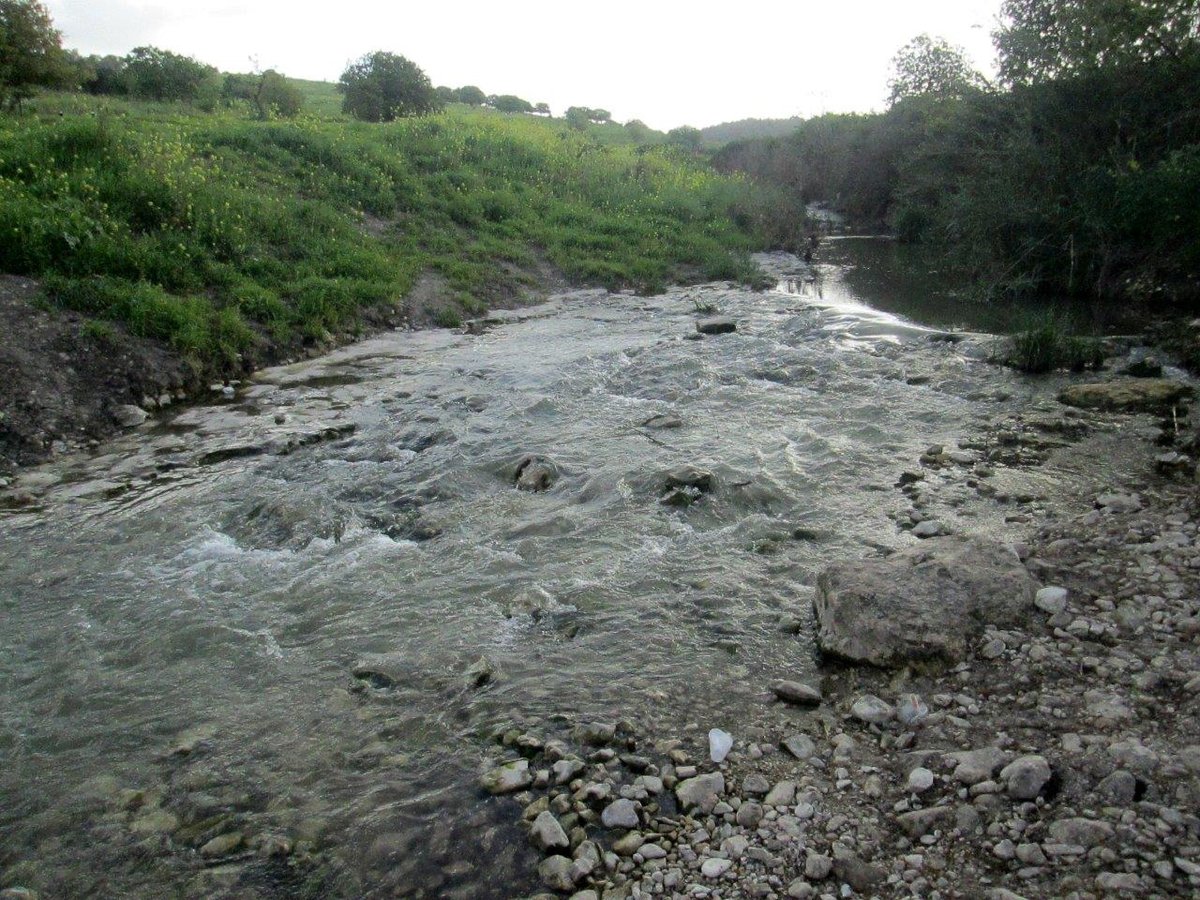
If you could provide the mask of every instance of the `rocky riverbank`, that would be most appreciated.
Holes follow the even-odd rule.
[[[1196,487],[1185,455],[1171,448],[1189,431],[1177,402],[1158,407],[1163,429],[1132,409],[1164,389],[1162,383],[1122,381],[1061,395],[1107,396],[1104,414],[1049,403],[962,441],[959,448],[933,447],[896,482],[913,502],[907,526],[919,535],[941,535],[938,507],[963,490],[1014,507],[1010,521],[1029,524],[1028,541],[1002,548],[984,538],[934,537],[888,559],[829,569],[819,582],[816,616],[801,608],[781,619],[781,629],[813,629],[828,655],[819,681],[764,684],[761,715],[706,733],[699,723],[675,738],[639,734],[635,723],[588,723],[556,738],[511,729],[496,736],[512,760],[484,774],[485,790],[512,797],[533,844],[545,855],[538,872],[548,890],[578,899],[641,898],[1027,897],[1194,896],[1200,888],[1200,554]],[[998,471],[1072,456],[1084,471],[1096,455],[1119,460],[1118,475],[1070,502],[1007,494],[994,486]]]

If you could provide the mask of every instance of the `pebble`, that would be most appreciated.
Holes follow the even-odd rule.
[[[733,747],[734,739],[729,733],[717,728],[713,728],[708,733],[710,757],[713,762],[718,764],[724,761]]]

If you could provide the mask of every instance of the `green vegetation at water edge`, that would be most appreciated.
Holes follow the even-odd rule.
[[[437,275],[450,301],[438,316],[450,323],[530,285],[537,270],[553,269],[574,283],[654,291],[679,278],[753,280],[757,273],[747,253],[798,223],[784,220],[766,195],[741,179],[719,176],[686,154],[634,145],[603,144],[551,121],[454,106],[442,114],[381,125],[303,118],[290,122],[248,120],[237,112],[199,113],[185,106],[50,94],[40,99],[34,114],[0,117],[0,258],[7,273],[44,278],[51,301],[164,341],[206,365],[233,365],[240,359],[266,359],[292,344],[355,333],[371,310],[392,311],[423,274]]]
[[[1200,303],[1200,19],[1198,0],[1004,0],[995,39],[1000,61],[999,79],[991,83],[974,72],[955,48],[924,35],[906,44],[894,60],[890,109],[875,115],[825,115],[806,121],[788,137],[739,141],[722,149],[716,160],[719,169],[748,173],[812,201],[828,202],[857,223],[885,228],[974,281],[981,293],[1000,298],[1027,293]]]

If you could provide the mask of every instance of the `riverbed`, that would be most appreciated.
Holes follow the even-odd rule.
[[[779,285],[761,293],[722,283],[674,289],[655,297],[580,290],[458,330],[390,332],[314,360],[263,371],[206,404],[163,415],[95,452],[27,471],[11,488],[0,534],[0,821],[6,882],[40,886],[47,896],[296,895],[514,896],[530,888],[536,860],[507,808],[478,789],[498,733],[513,727],[550,734],[582,721],[629,721],[643,735],[732,726],[762,706],[765,683],[815,670],[810,629],[780,630],[781,619],[808,622],[814,577],[826,563],[911,544],[909,504],[895,482],[931,444],[949,445],[1046,397],[1054,380],[1029,381],[989,362],[990,336],[926,326],[894,314],[856,280],[849,243],[812,269],[782,253],[759,258]],[[943,509],[944,526],[1002,538],[1018,533],[1009,508],[971,501]],[[519,469],[531,457],[549,473],[544,491],[518,489]],[[736,333],[699,336],[695,321],[719,314],[737,320]],[[215,835],[234,833],[242,840],[225,855],[195,852]],[[1071,479],[1046,477],[1033,494],[1071,493]]]

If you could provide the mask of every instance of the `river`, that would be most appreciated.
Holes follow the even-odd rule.
[[[481,794],[477,777],[498,749],[490,736],[511,726],[549,736],[581,720],[629,721],[649,735],[738,725],[771,679],[814,669],[811,640],[779,630],[781,614],[806,619],[814,577],[825,562],[913,541],[896,525],[908,503],[892,484],[930,443],[954,444],[970,428],[1022,407],[1036,388],[988,362],[980,335],[956,340],[887,312],[849,242],[832,245],[814,273],[785,254],[760,257],[780,286],[758,294],[725,284],[680,288],[652,298],[582,290],[500,317],[476,334],[439,330],[387,333],[314,360],[260,372],[231,398],[169,414],[87,456],[55,462],[23,477],[38,500],[0,519],[0,840],[5,884],[37,885],[49,896],[510,896],[530,888],[537,857],[514,826],[515,808]],[[558,480],[541,493],[515,489],[516,469],[528,453],[547,459]],[[236,829],[249,847],[206,861],[191,848]],[[698,309],[736,318],[738,332],[695,340]],[[710,490],[668,488],[668,475],[686,465],[711,473]],[[272,835],[293,845],[288,861],[254,849]],[[483,656],[495,674],[480,688],[464,673]]]

